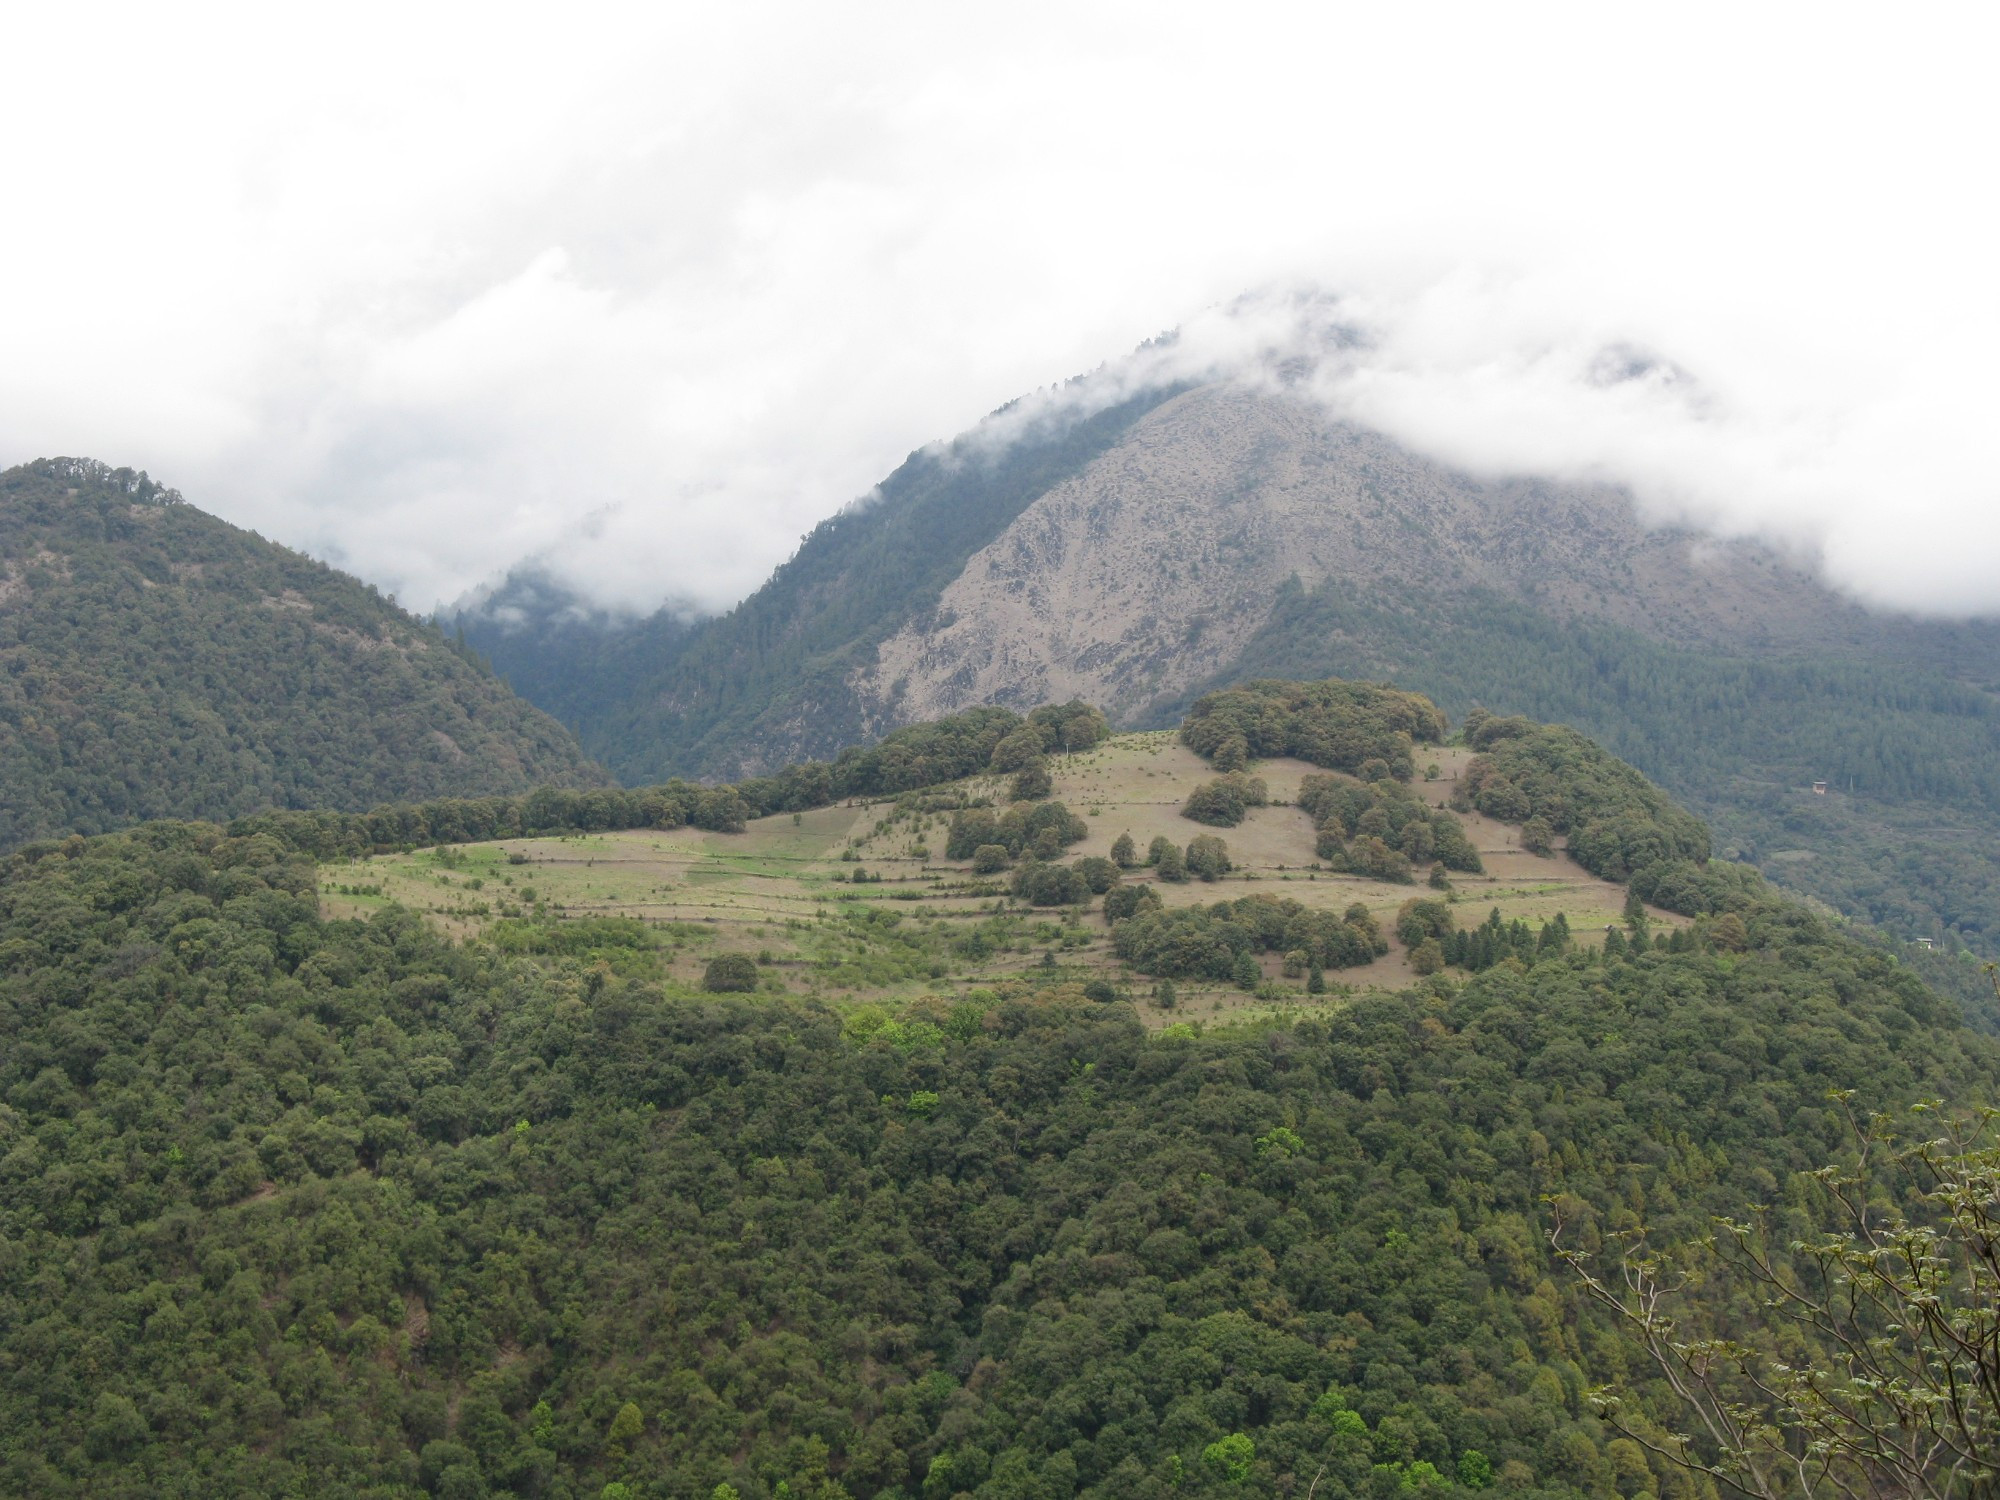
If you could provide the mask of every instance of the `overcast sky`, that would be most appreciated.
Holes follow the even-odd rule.
[[[608,604],[725,606],[755,586],[813,523],[864,492],[915,447],[961,430],[1009,398],[1100,364],[1251,289],[1307,284],[1337,292],[1377,336],[1372,363],[1325,382],[1348,410],[1461,463],[1622,478],[1659,512],[1816,542],[1839,581],[1880,603],[1959,612],[2000,608],[2000,402],[1991,9],[1728,6],[780,5],[49,7],[0,24],[10,63],[0,98],[0,464],[63,452],[146,468],[205,508],[339,563],[427,610],[533,556]],[[1642,349],[1682,374],[1604,386],[1603,350]]]

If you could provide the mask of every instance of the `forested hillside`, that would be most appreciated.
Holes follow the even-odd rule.
[[[1649,1480],[1581,1397],[1630,1358],[1550,1272],[1540,1195],[1560,1187],[1614,1221],[1640,1195],[1660,1229],[1686,1234],[1820,1162],[1837,1144],[1830,1081],[1884,1103],[1922,1093],[1990,1097],[1996,1058],[1907,977],[1782,905],[1754,913],[1748,950],[1514,967],[1270,1032],[1147,1040],[1130,1014],[1059,989],[926,1002],[872,1032],[796,1004],[702,1001],[582,968],[449,947],[409,918],[324,925],[313,915],[310,866],[274,841],[167,826],[14,858],[0,875],[4,1114],[0,1114],[0,1392],[6,1489],[43,1495],[271,1494],[309,1483],[383,1494],[591,1494],[620,1481],[635,1495],[981,1495],[1229,1493],[1235,1456],[1260,1494],[1300,1486],[1327,1457],[1343,1493],[1365,1493],[1378,1462],[1522,1492],[1606,1495]]]
[[[1905,936],[1962,941],[1984,955],[2000,948],[2000,699],[1988,674],[1984,637],[1935,625],[1918,635],[1887,634],[1878,652],[1760,657],[1671,646],[1601,621],[1562,620],[1492,595],[1419,597],[1295,586],[1288,589],[1228,680],[1242,675],[1384,677],[1430,696],[1456,717],[1477,706],[1572,724],[1651,776],[1714,822],[1722,850],[1756,864],[1779,882]]]
[[[362,922],[323,919],[308,845],[406,832],[384,822],[285,816],[39,843],[0,862],[0,1491],[45,1496],[353,1494],[795,1500],[1288,1495],[1389,1498],[1419,1489],[1613,1500],[1695,1491],[1600,1417],[1586,1392],[1613,1381],[1654,1421],[1675,1418],[1640,1351],[1553,1260],[1550,1198],[1589,1245],[1643,1220],[1666,1246],[1762,1203],[1792,1239],[1817,1222],[1811,1171],[1845,1149],[1838,1087],[1862,1110],[1930,1097],[1975,1107],[2000,1086],[2000,1044],[1973,1034],[1907,970],[1746,876],[1687,891],[1696,919],[1666,942],[1516,947],[1512,957],[1251,1027],[1146,1029],[1131,1007],[1051,964],[998,987],[955,987],[896,1006],[708,995],[605,949],[656,941],[643,922],[574,924],[538,911],[465,944],[393,906]],[[1596,747],[1561,729],[1476,719],[1476,797],[1564,827],[1652,879],[1703,868],[1698,826]],[[1420,699],[1340,684],[1271,684],[1209,701],[1188,729],[1216,757],[1248,730],[1289,736],[1333,765],[1312,796],[1329,826],[1439,725]],[[1070,712],[933,725],[834,768],[882,788],[989,762],[1007,740],[1097,734]],[[691,814],[590,792],[546,812],[590,825],[606,796],[660,819]],[[1707,1315],[1754,1339],[1757,1306],[1720,1286]]]
[[[473,655],[350,577],[208,516],[143,477],[80,459],[25,464],[0,476],[0,848],[65,831],[95,832],[154,817],[226,817],[268,807],[362,808],[388,800],[522,790],[541,784],[596,785],[606,779],[559,724],[509,691]]]

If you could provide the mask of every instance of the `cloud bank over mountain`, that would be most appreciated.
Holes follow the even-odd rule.
[[[24,23],[19,55],[76,61],[19,70],[0,107],[15,152],[3,170],[21,228],[0,249],[0,462],[69,451],[148,468],[212,510],[345,565],[423,609],[531,559],[610,608],[724,607],[754,586],[814,522],[861,495],[906,453],[1057,377],[1111,363],[1166,326],[1183,328],[1171,357],[1265,380],[1270,348],[1308,357],[1283,377],[1351,418],[1469,467],[1620,479],[1655,513],[1820,548],[1831,578],[1876,603],[1960,613],[1990,608],[2000,549],[1993,205],[1980,193],[1992,18],[1969,9],[1895,36],[1822,10],[1681,7],[1671,30],[1589,6],[1315,15],[1027,5],[976,18],[913,5],[872,8],[868,26],[805,6],[746,6],[699,18],[612,6],[547,17],[500,7],[408,11],[362,5],[329,12],[63,10]],[[1326,346],[1289,291],[1236,302],[1244,288],[1328,287],[1354,343]]]
[[[1661,348],[1629,341],[1623,324],[1583,313],[1543,277],[1457,272],[1411,288],[1349,295],[1293,290],[1252,295],[1194,317],[1178,339],[1131,360],[1127,379],[1225,379],[1285,392],[1478,475],[1611,482],[1630,489],[1649,522],[1768,541],[1818,565],[1829,582],[1869,605],[1926,615],[1986,615],[2000,611],[1994,571],[2000,540],[2000,433],[1961,404],[1977,383],[1978,350],[1937,348],[1931,365],[1836,381],[1797,347],[1745,339],[1717,345],[1693,369]]]

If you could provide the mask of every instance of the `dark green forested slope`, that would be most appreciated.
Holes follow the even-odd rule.
[[[194,509],[138,474],[60,458],[0,473],[0,843],[0,849],[65,830],[92,832],[160,816],[224,817],[273,806],[365,807],[385,800],[523,790],[538,784],[595,785],[606,780],[559,724],[514,695],[470,655],[355,580]]]
[[[1645,1215],[1665,1239],[1699,1232],[1709,1212],[1773,1203],[1783,1231],[1812,1201],[1803,1172],[1838,1152],[1842,1129],[1826,1090],[1851,1086],[1861,1107],[1930,1094],[1969,1104],[1993,1099],[2000,1057],[1907,974],[1795,906],[1760,897],[1739,907],[1741,953],[1694,948],[1615,959],[1578,951],[1253,1032],[1149,1037],[1129,1010],[1061,989],[919,1002],[892,1021],[782,1001],[719,1002],[620,977],[621,967],[450,946],[406,914],[328,925],[316,916],[311,865],[272,835],[158,824],[123,835],[37,846],[0,863],[0,1492],[44,1496],[399,1495],[1003,1497],[1294,1495],[1389,1498],[1426,1485],[1528,1496],[1694,1495],[1599,1423],[1582,1392],[1599,1380],[1644,1385],[1642,1363],[1553,1270],[1544,1243],[1545,1194],[1587,1203],[1591,1233]]]
[[[1045,492],[1113,444],[1133,422],[1178,391],[1165,386],[991,450],[980,433],[913,454],[867,501],[819,524],[764,586],[727,614],[688,628],[668,614],[603,636],[585,627],[547,631],[510,629],[500,616],[467,613],[459,623],[499,670],[546,705],[561,706],[586,748],[629,784],[680,775],[731,777],[804,758],[826,758],[868,732],[844,679],[906,620],[929,608],[967,560]],[[524,603],[520,584],[503,602]]]
[[[2000,698],[1983,677],[1956,669],[1949,629],[1937,626],[1918,661],[1891,646],[1877,654],[1805,659],[1733,657],[1665,645],[1612,625],[1554,618],[1521,604],[1492,597],[1385,598],[1332,589],[1289,591],[1226,680],[1266,676],[1386,677],[1429,696],[1456,717],[1475,706],[1573,724],[1652,776],[1715,823],[1719,846],[1791,887],[1902,934],[1962,941],[1984,955],[2000,951]],[[1816,779],[1831,783],[1827,797],[1810,793]]]

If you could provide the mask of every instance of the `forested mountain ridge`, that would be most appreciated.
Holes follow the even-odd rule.
[[[1659,1245],[1683,1244],[1758,1203],[1791,1238],[1817,1223],[1813,1171],[1842,1150],[1838,1086],[1863,1110],[1937,1097],[1969,1109],[2000,1090],[2000,1044],[1970,1032],[1910,972],[1755,880],[1719,872],[1672,942],[1547,950],[1245,1028],[1146,1030],[1127,1003],[1090,998],[1058,962],[994,990],[951,986],[896,1008],[709,994],[583,947],[452,941],[408,911],[325,921],[301,839],[399,837],[393,814],[339,826],[296,814],[42,843],[0,861],[0,1491],[56,1497],[312,1493],[694,1500],[1108,1500],[1255,1495],[1613,1500],[1706,1493],[1606,1422],[1587,1392],[1614,1381],[1649,1422],[1675,1418],[1633,1342],[1565,1277],[1548,1246],[1551,1199],[1592,1243],[1644,1220]],[[1707,836],[1639,777],[1567,731],[1477,719],[1481,799],[1566,819],[1606,866],[1699,870]],[[1355,685],[1271,683],[1206,699],[1188,725],[1199,755],[1309,753],[1330,767],[1327,792],[1397,783],[1445,726],[1421,700]],[[932,774],[957,775],[1022,727],[983,717],[910,737]],[[901,743],[834,764],[893,788],[915,763]],[[1730,1333],[1759,1338],[1756,1305],[1720,1282],[1710,1311]],[[547,817],[598,825],[597,793],[550,801]]]
[[[224,818],[269,807],[321,806],[356,809],[415,797],[525,790],[538,784],[599,785],[607,779],[556,721],[513,694],[470,653],[348,576],[205,514],[141,475],[85,460],[55,458],[0,473],[0,810],[0,849],[62,832],[95,832],[160,816]]]

